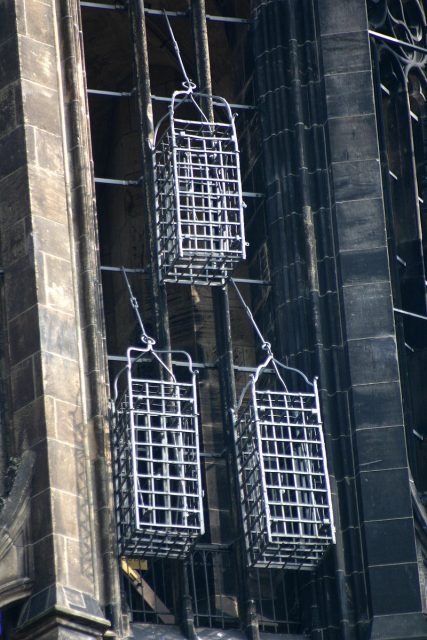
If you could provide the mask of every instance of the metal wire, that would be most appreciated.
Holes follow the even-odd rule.
[[[185,79],[184,85],[189,89],[197,87],[196,85],[189,77],[187,73],[184,65],[182,59],[177,41],[175,37],[169,20],[167,12],[163,9],[163,14],[165,18],[171,38],[178,61],[183,75]]]
[[[254,318],[251,310],[245,301],[233,278],[229,278],[235,289],[240,300],[252,324],[254,329],[261,341],[262,349],[266,351],[268,355],[267,360],[258,367],[254,375],[255,382],[260,374],[266,367],[269,363],[273,367],[286,392],[287,391],[287,387],[281,373],[280,368],[296,373],[302,377],[308,385],[312,387],[313,385],[302,371],[296,368],[285,365],[277,360],[275,358],[272,351],[271,344],[267,341],[265,339]],[[241,398],[242,399],[247,389],[248,384],[242,391]],[[238,407],[241,403],[241,399],[238,404]]]
[[[262,344],[262,349],[266,351],[270,355],[272,355],[271,344],[267,341],[265,339],[255,320],[251,310],[245,301],[234,279],[230,277],[230,280],[239,298],[241,303],[245,310],[251,322],[256,333],[260,339]]]
[[[143,344],[151,345],[155,345],[156,341],[146,333],[145,329],[139,309],[139,305],[137,300],[133,293],[130,283],[128,279],[125,267],[121,265],[121,271],[125,280],[127,288],[128,288],[130,303],[135,312],[137,319],[141,329],[141,340]]]

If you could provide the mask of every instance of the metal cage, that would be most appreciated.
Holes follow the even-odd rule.
[[[163,557],[178,558],[186,555],[197,538],[204,533],[199,445],[196,375],[189,355],[184,352],[173,352],[173,357],[185,356],[185,361],[180,361],[187,369],[187,381],[178,381],[170,363],[172,352],[155,351],[150,343],[146,348],[129,348],[127,352],[127,366],[117,376],[115,382],[115,400],[112,412],[112,441],[114,473],[115,508],[120,554],[129,557]],[[120,394],[118,387],[124,376],[126,371],[125,387]]]
[[[309,392],[290,392],[284,382],[279,367],[287,369],[270,355],[260,367],[242,392],[235,417],[235,440],[244,532],[249,566],[259,567],[310,569],[318,563],[331,543],[335,540],[329,481],[316,380],[311,383],[300,372],[309,388]]]
[[[227,102],[223,98],[213,97],[216,112],[224,115],[223,121],[209,122],[196,100],[207,97],[187,90],[174,92],[168,114],[159,123],[156,128],[155,141],[161,124],[167,119],[167,127],[154,146],[156,191],[157,241],[158,256],[162,281],[204,285],[222,285],[233,270],[235,263],[245,259],[245,241],[242,192],[237,138],[233,115]],[[178,110],[183,117],[177,117]]]

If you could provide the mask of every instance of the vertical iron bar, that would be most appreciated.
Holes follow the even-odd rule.
[[[232,498],[231,505],[232,515],[235,531],[240,533],[240,542],[235,546],[237,570],[239,587],[239,600],[244,612],[245,625],[247,634],[250,640],[259,640],[259,627],[248,614],[251,608],[247,591],[248,578],[243,545],[243,529],[237,506],[240,498],[238,488],[236,484],[237,474],[234,452],[233,422],[231,411],[235,409],[237,400],[234,374],[230,311],[227,285],[222,288],[212,287],[212,297],[214,312],[218,365],[222,402],[223,421],[228,452],[227,460],[229,467],[233,472],[230,477]],[[200,91],[208,96],[212,96],[212,88],[206,15],[205,0],[191,0],[191,10],[194,42],[196,54],[197,68],[197,78]],[[213,100],[209,97],[205,101],[204,110],[210,121],[214,121]]]
[[[154,129],[148,54],[147,35],[144,14],[144,0],[130,0],[129,9],[134,49],[136,81],[136,92],[140,125],[142,168],[144,180],[144,190],[150,253],[152,295],[156,329],[156,337],[161,348],[170,350],[170,337],[166,287],[160,283],[160,276],[157,243],[155,186],[153,152],[151,146],[154,135]],[[185,569],[181,562],[178,579],[182,584],[184,592],[184,602],[188,597],[188,584],[184,575]],[[194,631],[194,625],[186,624],[187,635],[191,638]],[[172,361],[167,357],[166,362],[168,369],[172,370]],[[157,610],[155,614],[156,622],[160,622]]]
[[[144,0],[130,0],[129,7],[132,33],[133,37],[136,80],[136,90],[140,127],[142,162],[142,168],[144,179],[144,192],[148,223],[147,222],[150,250],[151,282],[156,331],[159,345],[165,349],[170,349],[170,339],[166,289],[160,282],[158,263],[156,236],[156,221],[153,153],[149,143],[153,141],[154,130],[148,55],[147,37],[144,13]]]

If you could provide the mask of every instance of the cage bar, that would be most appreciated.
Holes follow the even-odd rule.
[[[115,383],[115,400],[112,412],[112,442],[114,473],[115,507],[120,553],[124,557],[159,557],[180,558],[186,556],[197,538],[204,533],[200,468],[196,374],[189,355],[184,352],[155,351],[150,343],[146,348],[129,348],[127,352],[127,366],[117,375]],[[183,357],[187,363],[187,379],[177,382],[175,371],[166,364],[173,354],[175,360]],[[118,390],[120,385],[125,376],[124,389]]]
[[[246,258],[246,249],[243,214],[243,206],[238,144],[233,114],[228,103],[220,97],[212,98],[216,113],[220,112],[224,120],[213,122],[208,121],[197,101],[206,96],[188,91],[178,91],[173,94],[168,114],[157,125],[155,139],[162,126],[167,125],[154,147],[156,192],[157,242],[161,278],[162,282],[173,282],[203,285],[223,285],[233,270],[236,263]]]
[[[311,383],[303,376],[310,390],[306,392],[289,391],[278,367],[285,367],[270,356],[257,370],[242,393],[235,416],[235,439],[242,514],[248,564],[255,567],[311,569],[319,562],[330,545],[335,541],[329,481],[316,380]],[[300,372],[293,370],[295,378]]]

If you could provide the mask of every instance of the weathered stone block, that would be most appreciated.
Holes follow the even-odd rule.
[[[19,78],[19,65],[18,50],[15,38],[10,38],[0,45],[0,89],[13,82]]]
[[[1,139],[0,140],[0,180],[11,174],[25,164],[26,158],[25,147],[26,149],[26,142],[24,128],[20,126],[9,134]]]
[[[35,134],[36,154],[36,164],[40,167],[49,171],[63,175],[64,169],[62,143],[60,137],[43,130],[37,128],[34,130]]]
[[[3,265],[11,264],[25,257],[32,255],[32,247],[31,226],[29,218],[23,218],[13,225],[3,227],[4,231],[2,237],[2,247]]]
[[[56,399],[54,400],[55,419],[57,438],[62,441],[77,445],[81,444],[83,436],[83,419],[82,410],[80,406]]]
[[[14,318],[9,324],[9,335],[10,339],[9,344],[10,358],[12,365],[16,364],[21,361],[28,358],[40,349],[39,326],[38,310],[37,306],[33,306]]]
[[[71,494],[83,496],[85,495],[87,484],[86,471],[83,446],[75,446],[54,440],[50,440],[48,453],[50,469],[50,487]]]
[[[86,511],[81,509],[82,498],[76,495],[72,495],[68,492],[63,492],[51,487],[53,518],[53,530],[58,534],[75,539],[78,539],[81,532],[81,518],[89,516]],[[63,475],[68,475],[70,469],[65,469]],[[70,478],[70,484],[74,484]]]
[[[2,43],[13,35],[15,26],[15,4],[10,2],[10,0],[0,0],[0,43]]]
[[[83,540],[74,540],[67,538],[65,542],[66,546],[68,562],[68,575],[69,583],[75,587],[79,588],[83,591],[91,592],[93,588],[92,558],[88,554],[88,549]]]
[[[51,398],[38,397],[32,402],[26,405],[14,413],[13,424],[14,428],[14,432],[20,442],[25,441],[28,446],[32,447],[43,440],[47,437],[54,438],[56,437],[54,418],[50,418],[49,409],[44,407]]]
[[[35,456],[35,467],[38,471],[34,475],[32,485],[32,496],[37,495],[49,489],[50,487],[50,480],[48,463],[48,441],[46,439],[40,441],[32,447],[32,451]],[[48,535],[49,530],[46,530],[43,535]]]
[[[31,206],[32,213],[57,222],[67,223],[67,218],[65,187],[63,177],[44,171],[38,167],[34,166],[28,168],[29,175]]]
[[[25,0],[27,35],[33,39],[51,45],[54,43],[54,35],[52,10],[51,6],[37,0]]]
[[[11,367],[11,380],[13,403],[13,407],[15,411],[33,401],[36,397],[33,364],[33,358],[27,358],[27,359],[14,366]]]
[[[62,224],[40,216],[32,215],[32,228],[34,239],[35,251],[42,251],[66,260],[70,260],[70,242],[68,225]]]
[[[40,333],[40,348],[45,351],[74,360],[78,359],[78,353],[76,331],[75,321],[74,317],[40,305],[38,318],[40,325],[39,329]]]
[[[50,488],[48,487],[37,494],[31,497],[31,535],[34,542],[41,540],[53,530],[52,511],[52,500]]]
[[[47,353],[43,353],[43,375],[44,389],[45,393],[61,400],[75,404],[79,404],[80,400],[80,375],[79,368],[76,362],[62,358],[62,357]]]
[[[70,314],[73,314],[74,308],[74,301],[71,272],[71,262],[45,253],[43,257],[44,271],[43,275],[46,294],[46,304],[51,307],[56,308]]]
[[[57,82],[56,59],[54,47],[37,41],[25,36],[19,36],[19,49],[22,77],[50,88],[57,89]]]
[[[54,90],[27,80],[23,80],[22,85],[22,95],[24,116],[26,123],[58,135],[60,134],[60,123],[58,99],[58,93]]]
[[[23,166],[16,171],[0,181],[0,221],[3,231],[6,226],[13,224],[27,215],[29,204],[27,167]],[[0,160],[1,165],[2,159]]]
[[[6,311],[10,320],[17,315],[23,312],[37,303],[37,292],[35,286],[35,279],[34,268],[27,256],[15,261],[9,265],[7,261],[7,256],[5,256],[5,279],[6,301]],[[19,283],[19,288],[16,284]]]
[[[54,535],[50,534],[41,539],[33,544],[33,551],[36,568],[37,566],[37,571],[34,576],[34,582],[33,593],[36,593],[45,587],[54,583],[56,576],[56,555],[54,547]]]
[[[19,87],[15,84],[10,84],[0,91],[0,138],[9,134],[23,122],[19,117],[21,113],[20,96]]]

